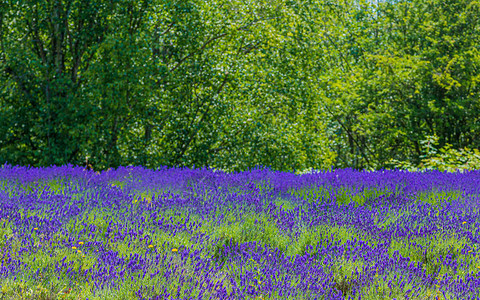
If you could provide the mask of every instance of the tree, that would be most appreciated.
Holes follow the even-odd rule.
[[[23,1],[0,0],[0,160],[15,164],[42,166],[53,164],[82,164],[86,157],[98,169],[131,164],[155,168],[161,165],[178,166],[208,166],[230,170],[240,170],[260,165],[280,170],[325,169],[332,166],[374,169],[388,167],[391,159],[419,164],[422,158],[421,143],[428,136],[438,135],[439,148],[479,148],[479,105],[478,3],[472,0],[448,1],[446,5],[439,0],[385,1],[277,0],[242,1],[232,0],[154,0],[132,1],[29,0]]]
[[[85,84],[84,78],[99,48],[110,32],[114,31],[109,20],[119,7],[115,2],[101,1],[83,1],[65,0],[35,1],[3,1],[1,23],[2,29],[0,33],[2,50],[0,66],[2,84],[2,98],[4,105],[0,111],[1,127],[0,145],[1,157],[12,163],[39,165],[78,163],[82,160],[82,152],[90,137],[97,135],[92,131],[96,128],[89,122],[89,117],[95,107],[95,103],[84,102],[79,94]]]

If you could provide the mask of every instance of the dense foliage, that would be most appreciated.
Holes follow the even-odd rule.
[[[73,0],[0,0],[0,161],[15,164],[41,166],[84,163],[86,157],[98,169],[127,165],[209,166],[229,170],[239,170],[258,165],[266,165],[278,170],[327,169],[331,167],[350,167],[358,169],[378,169],[392,166],[391,160],[405,161],[416,166],[422,162],[422,142],[429,136],[437,136],[440,149],[448,144],[454,149],[477,149],[480,145],[479,67],[480,5],[478,1],[462,0],[359,1],[355,0],[254,0],[141,0],[95,1]]]
[[[219,171],[165,168],[156,171],[135,167],[96,172],[78,167],[27,168],[4,165],[0,172],[0,298],[8,299],[273,299],[476,299],[480,296],[479,223],[480,171],[459,173],[387,171],[365,172],[342,170],[302,175],[261,170],[230,174]]]
[[[392,160],[391,163],[396,169],[401,169],[411,171],[419,171],[436,170],[444,172],[455,172],[459,171],[461,172],[469,170],[480,170],[480,151],[476,149],[463,148],[459,150],[453,149],[451,144],[446,144],[445,146],[438,150],[438,137],[434,136],[430,136],[426,140],[421,142],[423,151],[422,160],[419,165],[415,165],[409,162],[403,161]],[[312,170],[304,170],[308,172]]]

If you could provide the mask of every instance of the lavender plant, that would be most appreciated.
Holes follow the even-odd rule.
[[[126,167],[100,172],[72,166],[33,168],[4,165],[0,170],[0,291],[2,299],[475,299],[480,297],[480,268],[478,264],[480,171],[459,173],[388,171],[360,172],[347,169],[298,175],[261,169],[231,174],[207,169],[163,168],[153,171],[140,167]]]

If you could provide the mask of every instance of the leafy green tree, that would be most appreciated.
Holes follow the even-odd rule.
[[[422,142],[429,136],[438,136],[438,147],[449,152],[479,148],[479,127],[478,75],[479,3],[471,0],[450,1],[430,0],[393,1],[327,0],[260,0],[247,2],[238,0],[152,0],[132,1],[28,0],[22,1],[0,0],[0,160],[16,164],[43,166],[53,164],[83,164],[86,158],[98,169],[130,164],[156,167],[160,165],[181,166],[209,166],[229,170],[240,170],[259,165],[281,170],[327,169],[333,166],[374,169],[392,166],[392,161],[406,161],[416,165],[422,162]]]
[[[333,148],[337,154],[337,167],[347,167],[376,169],[386,167],[391,158],[419,163],[422,155],[420,142],[427,136],[436,134],[439,138],[440,148],[449,143],[455,148],[469,147],[478,148],[478,121],[479,111],[477,70],[480,62],[477,48],[478,32],[478,3],[474,1],[451,1],[449,6],[436,0],[381,2],[377,5],[364,1],[341,1],[320,6],[313,2],[313,7],[303,10],[304,21],[314,20],[312,31],[324,49],[322,57],[329,70],[317,75],[317,94],[322,95],[329,117],[328,126]]]
[[[480,65],[476,40],[478,40],[478,11],[480,7],[475,1],[451,1],[447,3],[441,1],[430,0],[426,1],[404,2],[383,5],[379,11],[384,21],[383,29],[385,50],[377,54],[369,54],[368,61],[377,68],[378,80],[366,85],[374,94],[382,95],[383,99],[376,100],[388,105],[392,118],[383,126],[376,126],[378,137],[386,126],[397,129],[379,141],[391,138],[395,139],[396,156],[417,163],[421,157],[420,142],[428,135],[438,135],[441,148],[449,142],[454,148],[471,147],[479,147],[477,128],[480,109],[478,98],[477,75],[475,71]]]
[[[288,51],[290,36],[281,23],[291,17],[284,1],[257,1],[253,3],[220,0],[216,1],[101,1],[51,0],[35,1],[6,1],[2,4],[1,33],[2,56],[0,64],[2,85],[1,133],[0,158],[15,164],[45,165],[70,163],[81,164],[86,157],[97,169],[134,163],[152,167],[160,165],[211,166],[229,169],[243,169],[257,165],[268,165],[280,169],[303,168],[310,165],[320,168],[331,166],[333,154],[322,151],[326,146],[320,121],[305,113],[306,104],[299,106],[297,102],[305,91],[293,93],[302,82],[295,77],[296,68],[282,64],[283,56],[288,55],[291,61],[295,60],[294,54]],[[320,128],[312,136],[308,122]],[[280,79],[290,77],[288,82]]]
[[[1,97],[3,104],[0,113],[1,126],[0,147],[0,157],[7,161],[17,164],[47,165],[52,164],[79,163],[89,139],[96,136],[95,126],[90,121],[91,114],[95,109],[95,103],[83,101],[80,93],[86,84],[85,77],[100,46],[114,29],[109,22],[119,5],[114,2],[100,1],[67,1],[51,0],[49,1],[2,1],[2,10],[0,40],[2,51],[0,64],[2,88]]]

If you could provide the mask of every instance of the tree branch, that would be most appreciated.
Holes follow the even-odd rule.
[[[35,23],[33,24],[29,22],[28,18],[27,17],[26,22],[28,27],[29,27],[31,33],[32,31],[34,35],[33,39],[35,47],[33,49],[41,59],[43,65],[47,65],[47,60],[45,51],[44,46],[41,39],[40,38],[38,29],[38,25]],[[36,16],[35,20],[38,20],[39,16],[38,15],[38,10],[36,9],[35,8]]]
[[[192,130],[192,131],[187,141],[175,160],[177,162],[182,157],[183,157],[186,151],[194,139],[194,138],[198,133],[200,129],[200,125],[202,124],[204,118],[208,113],[212,105],[208,105],[206,109],[202,114],[199,121],[198,122],[195,130]],[[217,89],[216,93],[213,95],[218,95],[222,90],[228,80],[228,75],[230,74],[226,73],[223,81],[221,84]]]

